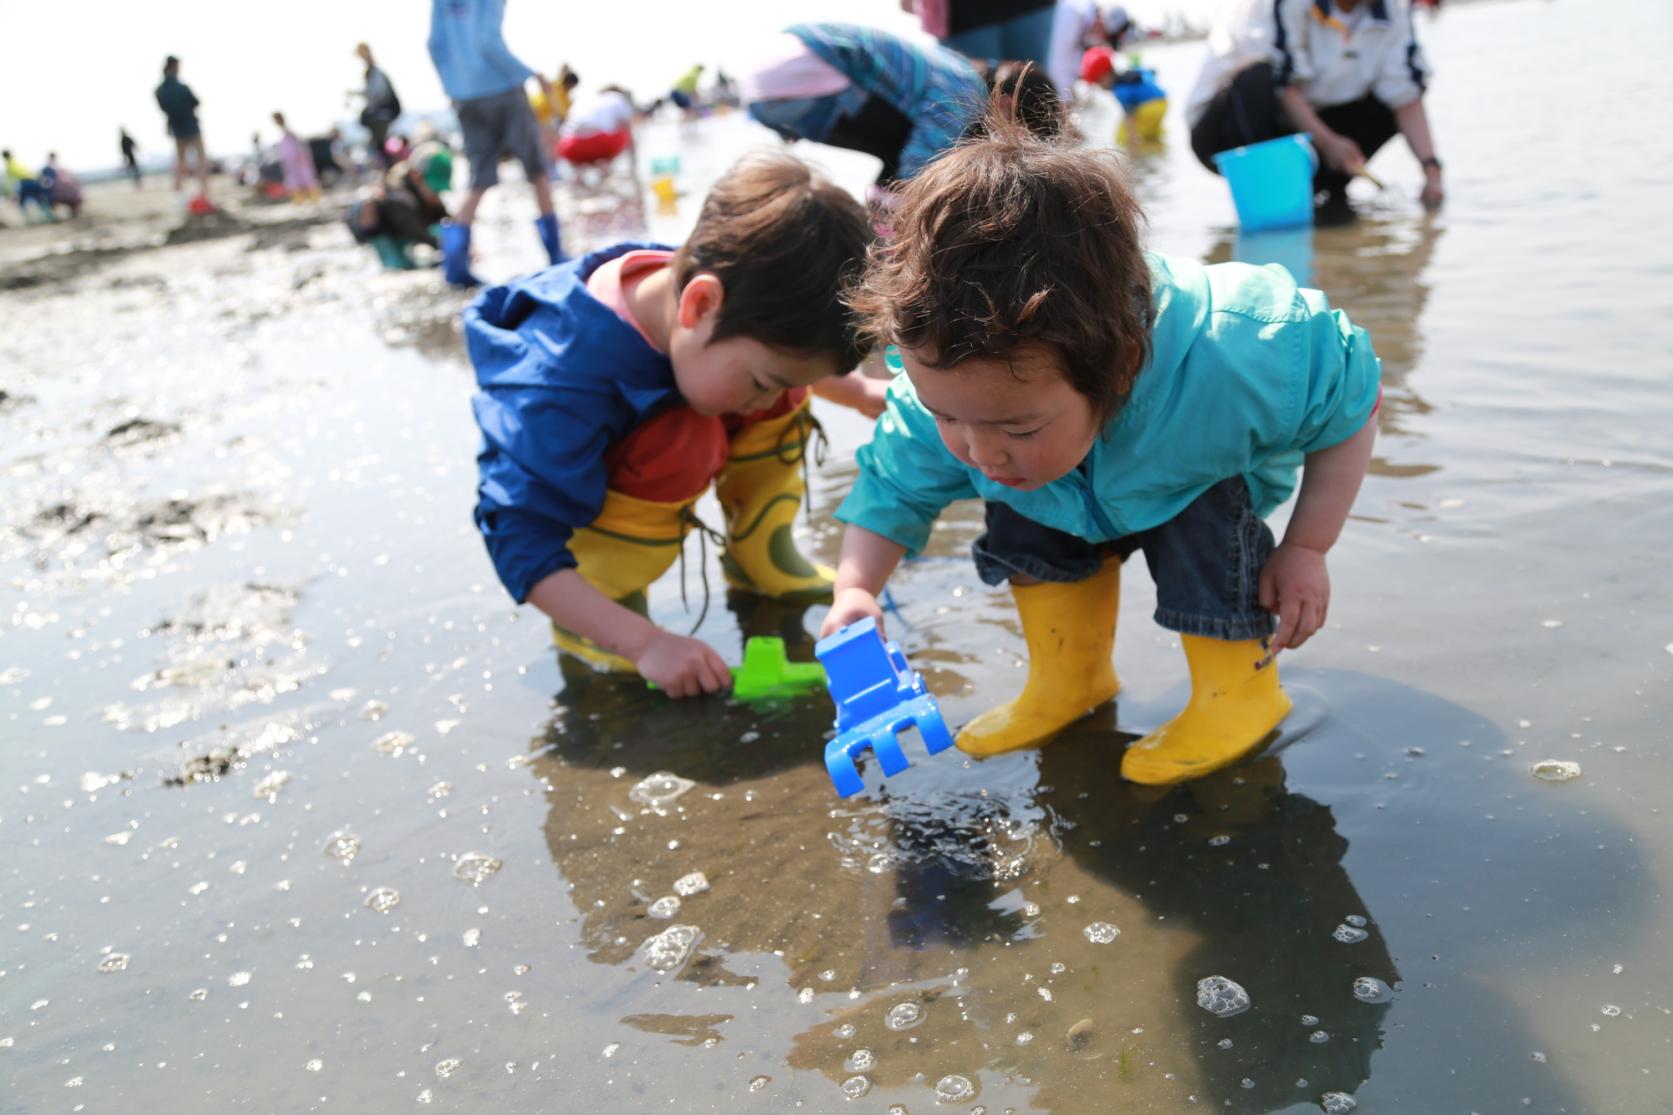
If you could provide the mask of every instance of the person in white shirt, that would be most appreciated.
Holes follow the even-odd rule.
[[[1123,40],[1132,30],[1132,22],[1122,4],[1101,3],[1096,0],[1059,0],[1054,17],[1052,44],[1046,64],[1048,73],[1057,88],[1060,99],[1067,102],[1072,95],[1084,52],[1091,47],[1118,48]]]
[[[1425,172],[1422,203],[1433,208],[1445,197],[1442,173],[1424,104],[1424,93],[1431,71],[1415,36],[1411,0],[1235,0],[1209,35],[1207,56],[1186,108],[1193,150],[1206,167],[1218,173],[1212,157],[1222,151],[1299,132],[1308,133],[1321,158],[1314,184],[1321,217],[1351,218],[1345,188],[1351,177],[1363,171],[1368,158],[1397,133],[1402,134]]]
[[[630,146],[632,140],[631,125],[640,113],[627,93],[620,86],[606,86],[590,96],[584,96],[576,102],[565,119],[556,148],[558,156],[577,166],[609,162]]]

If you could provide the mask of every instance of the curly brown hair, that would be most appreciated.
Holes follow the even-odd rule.
[[[949,369],[972,357],[1007,359],[1020,348],[1044,346],[1059,355],[1066,378],[1104,420],[1120,410],[1149,355],[1155,314],[1150,274],[1141,243],[1142,211],[1128,188],[1118,155],[1112,150],[1076,148],[1040,139],[1015,121],[989,118],[986,135],[955,147],[904,186],[890,242],[873,244],[865,273],[848,298],[864,329],[877,343],[897,343],[932,368]]]
[[[721,280],[724,294],[711,342],[738,335],[787,351],[830,356],[844,373],[858,364],[870,350],[842,296],[861,271],[872,232],[865,208],[848,193],[787,152],[761,152],[744,156],[717,181],[705,200],[694,230],[671,262],[678,291],[699,273],[712,273]]]

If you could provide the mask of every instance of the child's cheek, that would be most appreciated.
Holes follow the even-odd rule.
[[[954,457],[963,464],[973,467],[966,450],[964,440],[955,429],[950,428],[946,423],[937,421],[937,430],[942,439],[945,446]]]

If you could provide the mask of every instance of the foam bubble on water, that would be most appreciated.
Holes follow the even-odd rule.
[[[386,913],[396,907],[401,899],[398,891],[391,887],[377,887],[369,893],[364,903],[366,907],[378,913]]]
[[[859,1048],[851,1052],[845,1060],[844,1066],[847,1071],[854,1072],[862,1072],[872,1070],[877,1065],[877,1058],[872,1050],[865,1048]]]
[[[1027,1045],[1033,1041],[1034,1035],[1028,1031],[1021,1031],[1016,1035],[1015,1044],[1019,1045]]]
[[[1357,1107],[1357,1102],[1351,1095],[1341,1092],[1325,1092],[1320,1099],[1320,1104],[1323,1111],[1330,1115],[1344,1115]]]
[[[1083,933],[1090,942],[1097,944],[1105,944],[1112,943],[1120,934],[1120,929],[1110,923],[1102,921],[1096,921],[1089,924],[1083,929]]]
[[[125,830],[108,835],[103,838],[103,843],[116,846],[125,846],[131,839],[133,834],[131,830]]]
[[[798,992],[797,997],[798,1002],[805,1005],[813,1003],[815,996],[815,991],[810,987],[804,987]]]
[[[1309,1041],[1314,1044],[1322,1044],[1327,1043],[1330,1039],[1329,1035],[1326,1031],[1320,1030],[1312,1032],[1309,1036]]]
[[[373,749],[384,756],[398,757],[415,742],[416,737],[411,733],[397,730],[385,733],[376,738],[372,744]]]
[[[850,1023],[844,1023],[835,1028],[833,1035],[840,1040],[846,1040],[852,1037],[856,1031],[856,1027]]]
[[[323,848],[324,853],[346,865],[352,862],[361,847],[360,839],[349,830],[339,830],[328,837]]]
[[[771,1082],[771,1076],[761,1075],[752,1078],[748,1083],[748,1090],[752,1092],[759,1091]]]
[[[1310,1014],[1304,1014],[1300,1016],[1299,1021],[1301,1025],[1310,1027],[1318,1025],[1319,1021],[1318,1016]]]
[[[105,956],[98,962],[97,971],[106,974],[124,971],[127,967],[131,959],[129,954],[113,952]]]
[[[647,965],[655,971],[666,974],[677,971],[687,960],[701,936],[701,929],[692,925],[676,924],[647,939],[642,946]]]
[[[1368,925],[1368,919],[1362,915],[1350,914],[1345,916],[1343,920],[1349,925],[1362,928]]]
[[[374,699],[366,702],[359,712],[360,719],[372,721],[380,720],[388,710],[388,704]]]
[[[1355,979],[1351,989],[1355,998],[1363,1002],[1372,1003],[1381,1003],[1389,1001],[1392,997],[1392,990],[1386,983],[1374,977],[1364,976]]]
[[[473,927],[464,931],[461,938],[464,946],[468,948],[475,948],[479,946],[481,942],[482,932],[480,928]]]
[[[909,1001],[897,1003],[889,1009],[885,1016],[885,1027],[893,1031],[899,1031],[909,1029],[921,1024],[925,1015],[919,1003]]]
[[[1207,842],[1209,846],[1216,847],[1225,846],[1231,842],[1231,837],[1228,835],[1217,835],[1209,838]]]
[[[1248,1010],[1251,1004],[1250,996],[1242,986],[1226,977],[1218,975],[1212,975],[1199,980],[1197,987],[1197,1003],[1201,1008],[1218,1017],[1230,1017]]]
[[[288,771],[281,770],[270,773],[258,781],[252,790],[252,797],[259,799],[265,799],[271,802],[275,800],[278,794],[290,780],[291,776]]]
[[[680,898],[670,895],[658,898],[647,907],[648,916],[661,919],[670,919],[678,913],[682,904]]]
[[[606,1058],[612,1058],[621,1049],[621,1043],[617,1042],[613,1042],[606,1045],[601,1051],[602,1055]]]
[[[228,978],[227,982],[230,987],[240,987],[248,985],[251,981],[252,977],[252,973],[248,971],[241,971],[235,973]]]
[[[1601,1013],[1608,1017],[1617,1017],[1622,1013],[1622,1009],[1618,1005],[1608,1004],[1601,1007]]]
[[[1531,769],[1532,776],[1539,780],[1549,782],[1565,782],[1579,777],[1582,772],[1580,764],[1573,761],[1553,759],[1546,759],[1534,764]]]
[[[872,1086],[871,1082],[865,1075],[855,1075],[844,1080],[840,1086],[841,1090],[847,1099],[852,1100],[858,1099],[868,1094]]]
[[[462,1065],[462,1061],[458,1058],[446,1058],[436,1063],[434,1069],[436,1076],[441,1079],[446,1079],[455,1074]]]
[[[694,782],[667,771],[659,771],[648,775],[629,789],[629,800],[657,810],[670,804],[695,786]]]
[[[196,1002],[201,1002],[206,1000],[208,995],[207,989],[199,988],[192,991],[189,995],[190,1000]]]
[[[1344,923],[1338,925],[1332,933],[1333,939],[1341,943],[1350,944],[1362,942],[1368,938],[1369,934],[1365,929]]]
[[[417,1103],[427,1105],[433,1102],[433,1093],[431,1089],[425,1088],[420,1091],[415,1098]]]
[[[477,885],[496,874],[502,868],[502,861],[485,853],[469,852],[460,855],[455,861],[452,873],[454,878]]]
[[[690,873],[675,881],[672,888],[675,894],[684,899],[707,891],[711,888],[704,872],[699,871]]]
[[[308,1060],[303,1067],[306,1071],[318,1073],[323,1070],[323,1060],[318,1058]]]
[[[939,1079],[935,1086],[934,1091],[937,1102],[946,1104],[963,1102],[975,1097],[977,1090],[975,1084],[968,1078],[960,1074],[948,1074]]]
[[[1233,1041],[1229,1038],[1222,1038],[1217,1042],[1217,1046],[1219,1049],[1226,1050],[1233,1048]]]

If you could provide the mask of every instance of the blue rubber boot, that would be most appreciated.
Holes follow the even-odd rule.
[[[542,244],[546,250],[551,264],[556,265],[567,261],[569,257],[563,251],[558,220],[555,214],[548,214],[538,218],[535,223],[536,229]]]
[[[441,228],[440,241],[442,252],[442,266],[444,278],[451,286],[466,288],[480,285],[480,281],[470,270],[470,249],[471,231],[470,226],[444,222]]]

